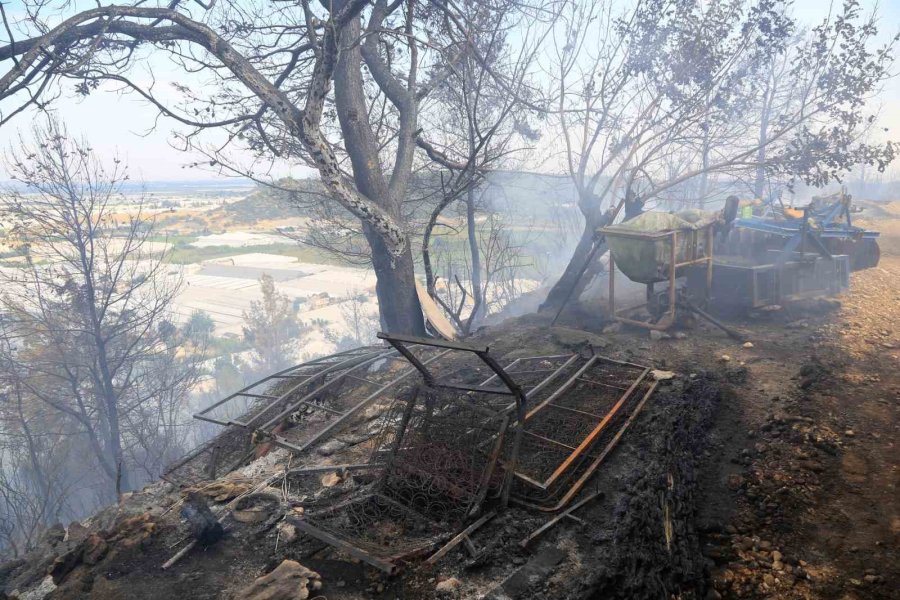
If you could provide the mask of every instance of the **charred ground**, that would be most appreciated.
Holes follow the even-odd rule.
[[[389,577],[339,555],[321,543],[303,536],[286,543],[276,517],[248,523],[227,521],[227,538],[205,549],[196,549],[168,571],[160,568],[183,544],[187,530],[176,509],[184,491],[162,481],[81,523],[51,530],[35,553],[0,568],[6,595],[25,598],[238,598],[250,583],[290,558],[321,574],[323,598],[428,598],[440,596],[511,598],[692,598],[900,598],[900,507],[897,457],[900,343],[894,325],[900,315],[900,258],[895,253],[897,222],[889,211],[874,223],[887,232],[881,266],[853,274],[852,290],[837,301],[819,301],[746,316],[734,322],[753,343],[749,348],[698,322],[683,330],[685,335],[653,341],[640,332],[609,327],[600,307],[587,304],[571,309],[554,328],[538,316],[526,316],[481,332],[474,341],[488,343],[496,356],[569,350],[591,343],[606,355],[677,372],[677,377],[661,387],[584,494],[600,490],[604,494],[524,549],[518,543],[548,517],[511,507],[472,536],[481,553],[474,559],[458,548],[431,570],[410,565],[400,576]],[[356,430],[358,442],[327,456],[294,457],[275,451],[207,486],[214,508],[263,482],[284,463],[354,462],[366,443]],[[342,477],[332,489],[323,487],[321,473],[283,483],[312,498],[364,482],[361,474]]]

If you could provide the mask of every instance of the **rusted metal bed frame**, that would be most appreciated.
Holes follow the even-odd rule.
[[[322,357],[292,366],[267,376],[204,408],[193,415],[196,419],[225,427],[235,432],[249,429],[268,411],[305,386],[312,387],[328,378],[365,360],[383,353],[392,351],[382,346],[365,346]],[[163,479],[175,483],[172,477],[175,472],[206,453],[211,452],[213,465],[219,460],[217,437],[199,446],[176,462],[170,465],[162,475]],[[211,415],[216,409],[237,399],[242,399],[250,401],[269,401],[261,407],[244,408],[239,418],[218,418]],[[277,380],[299,380],[285,393],[277,395],[258,393],[251,391]],[[253,453],[243,452],[235,464],[229,464],[226,468],[236,468]],[[252,417],[246,417],[252,412],[256,412]],[[321,391],[323,387],[319,386],[316,390]]]
[[[573,476],[578,476],[568,487],[562,486],[563,480],[556,487],[536,488],[551,492],[549,496],[549,502],[536,502],[524,497],[513,497],[512,502],[521,506],[549,513],[555,513],[563,510],[574,500],[615,448],[625,433],[635,420],[657,388],[660,383],[653,381],[631,410],[623,409],[621,404],[617,402],[614,412],[621,414],[612,414],[606,415],[611,419],[617,417],[625,418],[610,439],[593,459],[587,462],[592,457],[587,453],[581,454],[579,462],[573,467],[571,463],[568,467],[566,483]],[[552,501],[559,497],[555,503]]]
[[[519,472],[514,475],[532,486],[544,491],[549,490],[557,481],[596,440],[599,435],[608,425],[629,398],[650,372],[650,368],[614,360],[595,354],[557,390],[541,403],[529,410],[525,418],[525,431],[528,435],[528,422],[545,410],[558,410],[573,411],[577,410],[553,403],[579,381],[591,384],[604,384],[585,379],[584,375],[597,363],[601,361],[626,366],[642,368],[640,374],[623,392],[610,410],[605,415],[583,414],[597,419],[597,423],[583,440],[573,447],[570,440],[565,441],[549,439],[544,440],[572,450],[570,454],[555,468],[550,476],[543,481],[537,481]]]
[[[347,424],[353,417],[385,395],[390,390],[418,372],[413,366],[404,370],[389,382],[382,384],[366,380],[364,383],[378,386],[376,390],[369,394],[365,398],[343,413],[335,420],[321,429],[310,438],[299,444],[291,442],[284,436],[277,434],[269,434],[271,441],[275,444],[296,453],[301,453],[313,447]],[[439,360],[448,354],[448,349],[433,356],[423,360],[423,364],[427,365]],[[397,359],[397,356],[389,356],[388,359]]]
[[[512,479],[511,479],[521,444],[522,428],[519,424],[524,423],[527,401],[526,394],[520,386],[489,353],[489,346],[478,346],[432,339],[426,339],[402,335],[390,335],[379,332],[377,337],[389,343],[413,365],[421,374],[427,386],[452,390],[512,396],[516,419],[513,446],[507,460],[507,475],[503,487],[501,503],[504,508],[508,503]],[[423,362],[410,351],[408,345],[418,345],[472,353],[488,367],[495,374],[487,381],[489,382],[495,377],[501,380],[505,388],[486,385],[471,386],[449,383],[441,383]]]
[[[379,334],[391,347],[367,347],[326,357],[281,371],[235,393],[197,413],[196,418],[222,425],[256,429],[273,443],[294,452],[307,451],[349,423],[354,416],[415,373],[421,374],[425,389],[462,393],[458,402],[474,411],[482,410],[501,418],[495,434],[483,440],[486,465],[468,514],[474,521],[455,531],[447,531],[403,552],[387,556],[371,551],[316,525],[314,513],[292,520],[301,531],[388,573],[396,572],[399,561],[424,554],[444,543],[426,562],[433,564],[460,543],[474,553],[470,535],[491,518],[494,512],[478,516],[496,466],[504,469],[498,496],[501,508],[511,502],[544,511],[561,511],[580,491],[612,449],[656,388],[654,382],[599,456],[587,454],[602,432],[609,430],[610,425],[647,377],[650,368],[601,356],[591,348],[589,356],[579,353],[515,358],[503,368],[491,354],[489,347],[407,336]],[[623,392],[606,415],[590,414],[597,419],[590,432],[576,444],[558,440],[571,451],[543,482],[534,480],[517,469],[523,437],[529,435],[528,423],[546,411],[569,410],[555,403],[579,382],[606,385],[586,378],[593,366],[600,363],[640,370],[640,375]],[[271,431],[287,415],[305,405],[338,417],[300,444]],[[484,380],[473,384],[449,381],[432,370],[436,363],[453,351],[471,353],[493,373]],[[312,401],[348,379],[377,388],[346,411],[338,411]],[[208,415],[214,409],[238,397],[270,401],[251,418],[217,419]],[[378,361],[387,359],[407,361],[411,366],[386,383],[381,383],[356,375]],[[401,421],[389,456],[373,456],[371,463],[351,465],[353,470],[378,469],[386,473],[404,438],[408,414]],[[552,492],[554,500],[560,493],[563,497],[553,506],[529,502],[526,498],[509,498],[515,480],[541,492]],[[272,379],[302,378],[286,392],[277,396],[251,393],[252,389]],[[516,376],[526,377],[549,373],[526,390]],[[417,346],[437,349],[437,354],[427,357],[418,356],[409,348]],[[319,384],[298,399],[290,401],[289,397],[302,387]],[[261,415],[283,406],[277,414],[260,425]],[[409,511],[417,518],[429,518],[408,506],[394,510]],[[511,401],[498,406],[490,397],[511,397]],[[317,369],[311,374],[290,375],[305,367]],[[563,491],[560,486],[577,475],[577,481]],[[564,374],[568,375],[558,388],[550,386]],[[412,410],[416,401],[414,396],[404,411]],[[478,395],[487,403],[484,408],[478,406]],[[549,363],[531,368],[533,360]],[[513,435],[511,440],[505,435],[511,428]],[[359,501],[358,497],[340,505]],[[582,469],[590,457],[595,459]],[[384,501],[397,502],[383,496]]]
[[[565,359],[562,366],[550,369],[531,369],[529,373],[549,371],[550,375],[542,380],[530,391],[532,396],[544,388],[566,368],[573,364],[578,355],[555,355],[551,357],[524,357],[513,360],[505,369],[490,354],[490,349],[486,347],[406,336],[379,334],[379,338],[384,340],[409,361],[422,377],[424,390],[442,390],[454,397],[458,396],[459,406],[473,413],[492,415],[493,422],[499,423],[495,434],[487,437],[483,442],[493,447],[482,454],[485,461],[477,487],[477,493],[470,500],[468,515],[476,520],[456,532],[449,532],[449,541],[443,536],[424,541],[398,554],[378,555],[317,524],[314,510],[297,524],[301,531],[388,573],[396,572],[400,560],[424,553],[433,548],[444,538],[445,544],[428,559],[432,564],[461,542],[472,551],[473,546],[469,536],[493,516],[494,512],[479,516],[481,504],[485,500],[495,467],[500,464],[500,455],[504,448],[504,436],[512,429],[512,443],[503,459],[505,471],[499,494],[501,506],[507,505],[524,422],[529,395],[507,370],[522,366],[535,359]],[[448,381],[434,372],[430,366],[439,358],[453,351],[471,353],[494,373],[478,385]],[[409,423],[419,394],[408,402],[394,434],[390,455],[386,459],[385,472],[389,472],[397,454],[407,443]],[[470,394],[512,397],[512,402],[492,409],[491,405],[479,406],[477,396],[470,398]],[[411,351],[410,346],[425,346],[443,350],[441,354],[429,360],[422,360]],[[380,490],[387,480],[383,479],[375,487],[375,497],[385,502],[391,499],[381,495]],[[413,517],[428,519],[429,515],[420,513],[411,507],[406,507]],[[307,442],[306,448],[326,434],[324,430]],[[469,451],[480,454],[480,449],[472,446]],[[348,510],[352,504],[345,503]]]

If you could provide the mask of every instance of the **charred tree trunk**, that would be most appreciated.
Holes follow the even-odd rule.
[[[384,241],[377,233],[367,231],[366,236],[372,250],[373,269],[376,275],[376,291],[379,302],[381,323],[385,332],[422,336],[426,334],[421,310],[415,285],[414,263],[411,250],[407,247],[406,251],[399,256],[392,256],[384,246]]]
[[[471,280],[473,298],[474,304],[471,315],[467,321],[467,334],[483,315],[486,296],[486,290],[483,290],[481,259],[476,227],[475,192],[470,188],[467,193],[466,202],[467,228],[468,240],[472,263],[471,269],[472,273]]]
[[[369,123],[362,73],[362,56],[359,44],[351,44],[342,48],[334,70],[335,104],[347,151],[351,160],[354,182],[357,189],[397,222],[401,222],[402,191],[405,187],[389,185],[381,162],[378,143]],[[424,321],[415,286],[414,262],[408,240],[400,253],[392,253],[383,236],[363,221],[363,229],[371,250],[382,325],[387,332],[396,334],[425,335]],[[341,33],[341,39],[354,40],[360,39],[361,27],[360,20],[357,15],[346,24]],[[336,2],[336,10],[340,10],[346,1]],[[399,160],[394,169],[408,167]],[[403,174],[394,173],[395,180]]]
[[[579,294],[588,283],[579,284],[579,275],[594,246],[597,229],[608,225],[612,219],[612,214],[608,212],[601,212],[599,198],[593,198],[588,201],[590,205],[584,202],[580,203],[585,219],[584,231],[561,277],[551,289],[546,299],[539,309],[541,312],[557,310],[567,301],[570,295],[576,298],[574,291]],[[596,262],[605,252],[605,248],[593,255]],[[589,281],[588,274],[592,272],[590,266],[583,280]],[[581,286],[582,290],[576,288]]]

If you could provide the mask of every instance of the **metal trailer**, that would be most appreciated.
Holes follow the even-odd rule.
[[[794,254],[792,258],[779,263],[782,253],[777,251],[768,251],[769,260],[755,261],[738,256],[719,255],[714,262],[712,284],[709,290],[710,303],[714,308],[729,310],[754,309],[806,299],[840,294],[849,288],[850,258],[844,254],[828,258],[812,253]],[[705,274],[697,269],[687,272],[687,290],[705,290]]]
[[[733,224],[734,229],[726,253],[741,254],[740,249],[761,248],[768,250],[782,250],[785,254],[782,262],[791,257],[792,253],[810,248],[827,257],[831,255],[848,255],[850,268],[854,271],[877,266],[880,258],[880,251],[877,240],[881,233],[853,225],[851,198],[845,191],[835,196],[826,198],[815,198],[811,204],[801,209],[796,209],[776,205],[775,198],[771,198],[762,208],[760,215],[750,215],[738,217]]]
[[[775,218],[752,216],[735,219],[730,230],[716,234],[714,223],[702,228],[653,232],[634,232],[612,227],[600,230],[608,239],[623,238],[644,246],[639,254],[644,259],[637,264],[621,264],[611,243],[609,287],[609,314],[617,321],[650,329],[665,330],[675,323],[678,309],[687,310],[709,320],[735,338],[742,337],[709,315],[704,309],[753,309],[809,298],[837,295],[849,288],[849,272],[855,268],[853,258],[845,254],[834,254],[829,245],[852,243],[853,239],[873,242],[878,234],[851,225],[848,201],[841,200],[825,207],[806,206],[803,218]],[[629,279],[647,285],[646,302],[623,309],[616,305],[616,265]],[[877,257],[860,245],[856,265],[877,263]],[[646,309],[650,317],[640,320],[634,316],[636,309]],[[667,284],[661,291],[654,286],[663,282]],[[666,246],[667,252],[658,251],[660,243]],[[835,221],[842,214],[843,222]]]

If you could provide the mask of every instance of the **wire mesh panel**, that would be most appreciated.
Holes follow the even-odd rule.
[[[372,556],[372,563],[394,560],[412,551],[432,546],[438,539],[459,529],[467,518],[476,513],[487,494],[500,492],[503,478],[497,467],[510,418],[478,404],[483,394],[421,386],[408,401],[395,403],[382,417],[381,431],[374,444],[371,463],[385,465],[378,478],[365,493],[337,506],[308,509],[305,519],[305,532],[327,540],[330,535]]]
[[[516,497],[537,503],[549,503],[566,494],[572,484],[589,475],[588,471],[611,439],[616,436],[634,406],[655,388],[648,368],[595,355],[586,362],[560,387],[543,400],[531,406],[525,424],[525,431],[516,472]]]
[[[500,481],[495,469],[502,440],[506,432],[508,418],[483,407],[477,393],[423,388],[414,401],[407,405],[400,417],[400,427],[392,437],[387,466],[380,487],[381,493],[435,520],[450,523],[461,522],[483,499],[488,492],[499,487]]]

